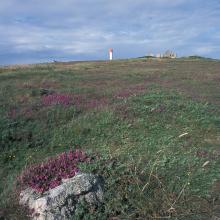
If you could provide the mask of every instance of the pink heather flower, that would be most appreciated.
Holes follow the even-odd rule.
[[[49,95],[45,95],[42,97],[42,101],[43,105],[47,106],[56,105],[60,105],[67,106],[71,104],[71,97],[69,95],[63,94],[51,94]]]
[[[80,162],[88,162],[90,161],[88,156],[82,151],[80,150],[71,151],[73,150],[63,153],[60,154],[53,158],[50,158],[45,162],[38,165],[34,165],[24,171],[23,172],[18,178],[18,182],[22,185],[28,186],[32,188],[41,193],[42,193],[61,184],[62,180],[62,179],[71,178],[76,175],[77,172],[79,172],[77,165]]]

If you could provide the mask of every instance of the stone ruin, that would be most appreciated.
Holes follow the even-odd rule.
[[[79,206],[80,202],[85,201],[89,206],[96,207],[103,202],[103,182],[102,178],[96,175],[83,173],[79,173],[72,178],[63,180],[61,185],[47,191],[42,194],[37,192],[31,188],[27,188],[20,193],[20,204],[26,207],[30,210],[31,214],[31,218],[34,220],[65,220],[74,218],[74,215],[77,211],[77,207]]]

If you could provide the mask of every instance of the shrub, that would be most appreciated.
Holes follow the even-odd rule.
[[[22,172],[18,179],[18,182],[21,187],[28,186],[34,189],[38,192],[42,193],[57,186],[61,184],[62,180],[63,179],[70,178],[74,176],[79,170],[77,166],[79,162],[88,162],[91,160],[90,159],[83,151],[79,150],[74,150],[76,151],[70,150],[72,151],[62,153],[53,158],[50,158],[45,162],[41,164],[34,165],[28,168]]]
[[[60,105],[67,106],[71,104],[71,97],[69,95],[63,94],[51,94],[49,95],[45,95],[42,97],[42,101],[43,105],[47,106],[56,105]]]

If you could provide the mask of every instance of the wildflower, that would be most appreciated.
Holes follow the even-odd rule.
[[[71,149],[71,151],[63,153],[60,154],[53,158],[49,158],[46,162],[36,165],[33,166],[23,171],[23,172],[19,178],[19,183],[22,185],[28,186],[34,189],[38,192],[42,193],[61,184],[62,180],[63,179],[67,178],[71,178],[76,175],[79,171],[77,164],[81,162],[88,162],[90,161],[88,157],[83,151],[79,150],[72,151]],[[31,155],[28,157],[30,158],[33,156]]]
[[[67,106],[71,104],[71,97],[69,95],[63,94],[51,94],[49,95],[45,95],[42,97],[42,101],[43,105],[47,106],[56,105],[60,105]]]

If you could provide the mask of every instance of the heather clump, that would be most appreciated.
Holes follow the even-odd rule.
[[[45,162],[40,164],[34,165],[23,171],[23,173],[19,176],[18,181],[18,182],[21,186],[22,187],[27,186],[32,188],[38,192],[42,193],[50,189],[54,188],[62,183],[62,179],[72,178],[79,171],[78,167],[78,163],[83,162],[89,162],[90,160],[89,158],[83,151],[79,150],[74,150],[76,151],[70,150],[72,151],[62,153],[56,156],[57,157],[50,158]]]
[[[70,96],[71,95],[65,94],[48,94],[50,95],[45,95],[42,97],[42,101],[43,105],[48,106],[54,105],[58,105],[69,106],[70,105],[72,100]]]

